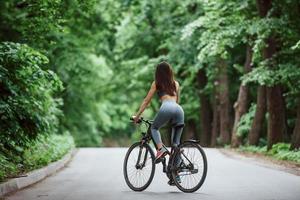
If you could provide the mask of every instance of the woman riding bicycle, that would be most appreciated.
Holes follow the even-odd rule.
[[[151,126],[151,133],[157,147],[156,162],[166,155],[167,151],[166,147],[163,145],[160,134],[159,129],[169,122],[171,122],[172,126],[172,130],[171,139],[173,145],[179,145],[182,132],[184,124],[184,112],[182,108],[179,104],[179,82],[175,81],[172,69],[170,65],[166,62],[162,62],[157,65],[155,75],[155,81],[153,81],[150,89],[147,95],[144,99],[137,113],[133,117],[135,123],[138,122],[141,115],[150,102],[153,96],[156,92],[162,103],[158,112],[155,117],[153,122]]]

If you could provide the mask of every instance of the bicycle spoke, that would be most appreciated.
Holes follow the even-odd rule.
[[[179,176],[181,180],[181,183],[178,184],[185,190],[189,190],[195,188],[200,182],[203,176],[204,170],[204,159],[200,151],[197,147],[192,144],[188,144],[181,149],[184,150],[180,153],[181,163],[180,167],[179,168],[180,173],[178,173]],[[196,171],[191,171],[194,170]]]
[[[142,188],[149,180],[151,176],[153,169],[154,162],[149,151],[146,147],[142,146],[143,147],[137,146],[133,148],[127,158],[126,171],[127,176],[128,180],[133,187],[136,188]]]

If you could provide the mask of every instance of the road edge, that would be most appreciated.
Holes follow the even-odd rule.
[[[37,169],[27,173],[25,177],[21,177],[9,179],[5,182],[0,184],[0,198],[2,198],[7,195],[11,193],[15,192],[24,188],[31,185],[43,180],[49,176],[50,176],[57,172],[66,166],[72,159],[78,150],[75,147],[71,150],[59,160],[51,163],[48,165],[39,169]]]
[[[239,160],[250,162],[257,165],[265,167],[282,171],[295,175],[300,176],[300,167],[299,167],[295,165],[290,165],[286,163],[283,161],[276,160],[269,157],[264,156],[260,155],[249,154],[247,153],[239,152],[233,149],[229,149],[221,148],[222,149],[218,149],[222,154],[228,157]]]

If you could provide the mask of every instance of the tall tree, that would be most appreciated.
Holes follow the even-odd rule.
[[[239,89],[238,97],[236,102],[234,103],[235,115],[233,129],[232,133],[231,146],[234,147],[238,147],[241,143],[242,142],[240,137],[238,135],[237,131],[239,122],[242,116],[243,115],[247,112],[249,99],[249,90],[248,86],[244,85],[241,82]],[[252,52],[252,48],[248,45],[246,49],[246,58],[244,66],[244,73],[248,73],[251,69]]]
[[[204,69],[199,69],[197,75],[200,92],[199,96],[200,100],[200,114],[201,130],[201,134],[200,141],[203,146],[207,146],[210,145],[211,138],[212,124],[212,114],[211,107],[208,95],[203,92],[205,91],[203,91],[207,83],[207,77]]]
[[[300,148],[300,101],[299,99],[297,110],[297,118],[295,124],[291,141],[291,150],[298,149]]]
[[[219,91],[220,109],[220,137],[221,141],[219,141],[223,144],[229,144],[230,142],[230,121],[229,110],[230,106],[229,95],[229,85],[227,67],[228,65],[224,59],[220,59],[219,66],[219,75],[220,87]]]
[[[253,121],[251,125],[251,128],[248,136],[248,140],[250,145],[258,145],[259,139],[261,135],[266,112],[266,87],[264,86],[258,86],[257,91],[256,109]]]
[[[215,88],[215,91],[213,93],[213,102],[212,104],[213,108],[213,112],[212,129],[211,142],[211,146],[214,147],[217,145],[217,139],[219,135],[220,131],[220,114],[219,107],[220,109],[219,102],[219,91],[218,93],[217,88]],[[218,81],[215,81],[216,86],[218,86]]]
[[[281,85],[277,84],[273,86],[267,87],[267,108],[269,116],[268,121],[268,144],[266,148],[271,149],[272,145],[278,142],[283,141],[283,137],[286,130],[285,115],[285,107],[282,92]],[[263,50],[263,56],[268,62],[268,67],[272,70],[274,67],[274,60],[272,60],[278,48],[278,44],[277,39],[273,33],[265,40],[267,46]],[[257,0],[257,6],[259,14],[261,18],[267,18],[270,11],[272,7],[272,0]]]

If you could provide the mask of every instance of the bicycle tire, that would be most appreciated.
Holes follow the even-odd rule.
[[[153,151],[149,144],[145,143],[143,144],[140,142],[136,142],[129,148],[126,154],[123,165],[123,173],[125,180],[125,181],[129,188],[133,190],[134,191],[142,191],[146,189],[151,183],[153,179],[155,172],[155,156]],[[139,187],[134,186],[130,181],[128,175],[128,168],[127,170],[128,159],[133,150],[139,146],[144,148],[150,153],[151,159],[151,172],[150,176],[148,180],[143,186]]]
[[[195,187],[191,188],[188,189],[183,187],[178,181],[176,178],[177,174],[176,170],[172,170],[172,177],[175,184],[180,191],[187,193],[191,193],[197,191],[203,184],[206,178],[207,174],[207,169],[208,167],[206,154],[205,153],[201,146],[197,143],[193,142],[185,142],[178,146],[181,149],[188,146],[192,146],[198,149],[202,157],[203,161],[203,169],[202,176],[199,182]],[[172,166],[175,166],[175,160],[178,155],[180,152],[181,151],[177,151],[173,157],[172,162]]]

